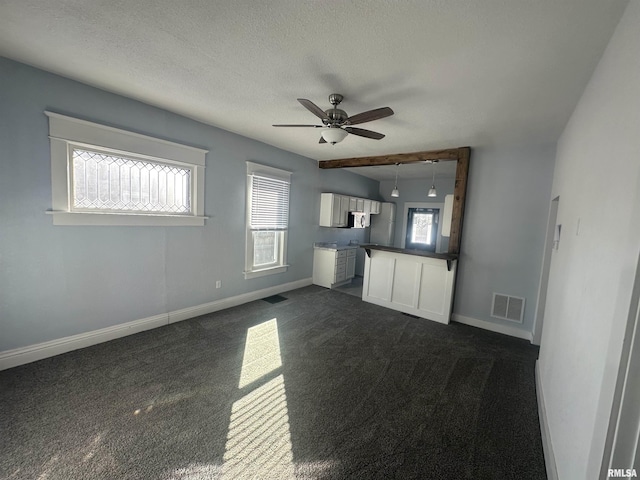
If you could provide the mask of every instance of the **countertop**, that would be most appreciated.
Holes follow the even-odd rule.
[[[368,254],[370,250],[377,250],[403,254],[427,257],[446,260],[449,262],[453,260],[457,260],[458,256],[457,254],[440,253],[436,253],[423,250],[411,249],[406,249],[393,247],[374,244],[361,244],[360,247],[366,250]]]
[[[333,251],[353,249],[357,249],[360,245],[343,244],[338,244],[334,242],[315,242],[314,245],[314,249],[329,250]]]

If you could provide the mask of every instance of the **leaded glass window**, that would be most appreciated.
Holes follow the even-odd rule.
[[[191,168],[147,160],[137,159],[119,155],[77,148],[73,148],[72,157],[73,194],[72,210],[79,211],[87,210],[94,211],[168,214],[192,214],[191,197],[192,172]]]

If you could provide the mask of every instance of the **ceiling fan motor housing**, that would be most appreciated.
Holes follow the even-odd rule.
[[[329,101],[334,107],[341,103],[344,97],[340,94],[335,94],[335,93],[329,95]]]
[[[340,94],[333,93],[329,95],[329,101],[334,107],[325,111],[328,118],[328,120],[322,122],[326,125],[333,126],[340,126],[345,123],[348,117],[347,113],[343,110],[336,108],[342,101],[344,97]]]
[[[325,111],[329,119],[327,123],[334,126],[339,126],[343,124],[346,120],[348,116],[345,111],[337,108],[332,108],[334,109],[329,109]]]

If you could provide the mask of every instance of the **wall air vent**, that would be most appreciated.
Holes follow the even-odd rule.
[[[525,299],[520,297],[510,296],[494,292],[491,311],[491,316],[497,318],[514,322],[522,323],[523,319]]]

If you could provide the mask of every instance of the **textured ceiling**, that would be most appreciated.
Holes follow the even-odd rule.
[[[216,1],[206,0],[3,0],[0,4],[0,51],[1,55],[205,122],[319,160],[466,146],[551,142],[558,138],[619,19],[628,0],[402,0],[341,1],[335,0]],[[319,130],[272,128],[273,123],[315,123],[316,118],[295,100],[306,97],[324,109],[329,107],[327,96],[335,92],[346,96],[341,106],[350,115],[386,105],[396,111],[394,116],[359,126],[388,135],[379,141],[350,136],[336,146],[318,144]]]

